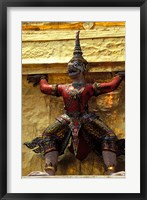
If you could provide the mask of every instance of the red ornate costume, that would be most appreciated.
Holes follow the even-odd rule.
[[[77,81],[70,84],[56,85],[49,85],[44,75],[39,82],[41,92],[48,95],[61,96],[63,97],[65,113],[56,119],[56,121],[51,125],[43,132],[42,137],[35,138],[31,143],[25,143],[28,147],[33,149],[36,148],[34,151],[37,153],[43,152],[46,154],[53,151],[58,151],[59,155],[63,153],[70,140],[70,151],[73,152],[78,159],[83,160],[88,154],[92,150],[96,152],[97,154],[103,151],[108,151],[113,152],[117,154],[118,150],[118,146],[117,144],[119,141],[116,136],[114,132],[97,116],[93,113],[90,113],[88,109],[88,103],[89,99],[93,96],[98,96],[105,93],[110,92],[117,88],[121,81],[123,77],[118,73],[111,82],[105,83],[99,83],[95,82],[94,84],[88,83],[84,81]],[[78,37],[77,34],[76,42],[76,46],[74,52],[74,56],[71,60],[68,65],[69,76],[73,77],[81,73],[85,72],[85,66],[87,65],[87,61],[83,58]]]

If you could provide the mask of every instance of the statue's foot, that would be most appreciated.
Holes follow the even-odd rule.
[[[30,173],[26,176],[49,176],[49,174],[45,172],[38,171],[34,171]]]
[[[115,166],[113,165],[109,165],[111,166],[108,166],[105,172],[105,175],[113,175],[111,174],[115,173],[116,169],[115,171]]]

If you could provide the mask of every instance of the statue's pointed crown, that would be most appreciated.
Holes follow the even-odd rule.
[[[83,54],[81,50],[80,44],[79,35],[80,31],[77,31],[76,33],[76,37],[75,46],[73,54],[75,56],[81,56]]]
[[[84,72],[85,70],[86,72],[86,67],[88,63],[83,57],[82,54],[83,54],[81,49],[79,35],[80,31],[77,31],[76,34],[75,46],[72,59],[69,61],[70,63],[75,61],[79,61],[83,63],[85,66]]]

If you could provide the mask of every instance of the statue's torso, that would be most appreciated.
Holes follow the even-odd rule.
[[[76,87],[71,84],[67,84],[69,85],[62,85],[61,90],[61,91],[65,106],[65,111],[70,115],[80,115],[88,110],[88,102],[91,97],[92,95],[93,97],[93,88],[91,84],[87,84],[79,86]]]

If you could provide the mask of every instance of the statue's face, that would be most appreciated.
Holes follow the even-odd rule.
[[[68,63],[68,73],[71,78],[75,78],[79,76],[80,76],[80,74],[84,72],[84,64],[82,62],[78,61],[76,61]]]

